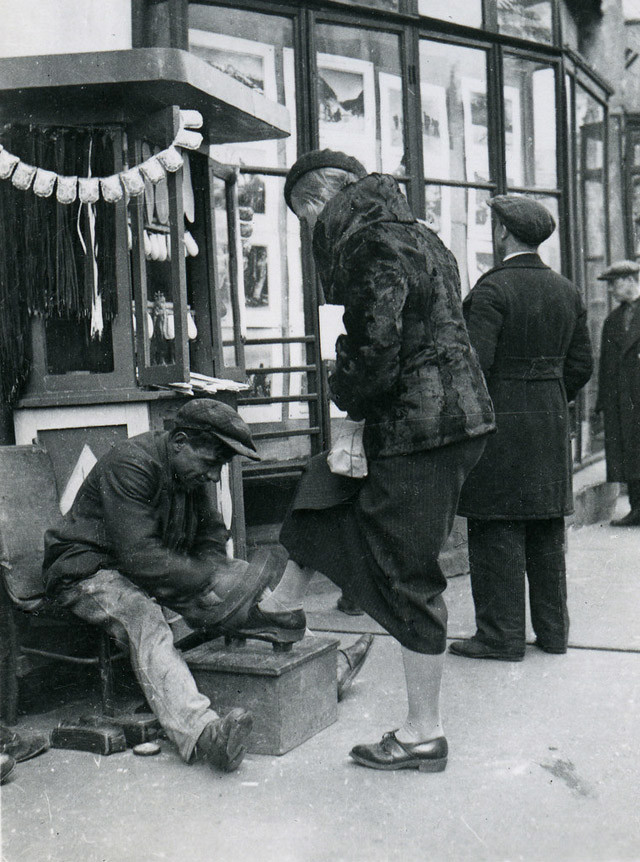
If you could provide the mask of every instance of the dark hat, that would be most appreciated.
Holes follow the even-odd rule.
[[[488,203],[501,223],[517,238],[528,245],[537,246],[547,239],[553,232],[556,226],[555,220],[549,211],[536,200],[520,195],[500,195],[489,199]]]
[[[249,427],[235,410],[227,405],[217,400],[201,398],[190,400],[179,409],[175,418],[175,427],[209,433],[213,436],[221,440],[236,452],[253,460],[261,460],[256,451]]]
[[[640,265],[634,261],[628,260],[621,260],[612,264],[609,268],[605,270],[598,276],[598,280],[603,280],[608,281],[633,275],[637,275],[640,270]]]
[[[295,185],[302,176],[311,171],[329,167],[341,169],[352,173],[359,178],[366,176],[367,172],[363,165],[355,158],[339,151],[333,151],[329,149],[313,150],[302,155],[294,164],[289,171],[285,181],[284,196],[287,204],[291,209],[291,193]]]

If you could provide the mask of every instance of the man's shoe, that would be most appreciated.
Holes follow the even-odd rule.
[[[10,754],[0,753],[0,785],[5,783],[14,772],[16,765],[15,759]]]
[[[256,639],[278,644],[291,644],[303,639],[306,629],[306,617],[304,611],[300,610],[278,612],[262,611],[256,603],[250,610],[246,621],[241,627],[227,630],[227,634],[234,637]]]
[[[198,739],[196,746],[195,760],[205,760],[211,765],[225,772],[232,772],[238,768],[246,752],[246,741],[251,732],[253,725],[253,719],[250,712],[241,708],[234,708],[223,718],[214,720],[207,725]]]
[[[19,734],[4,725],[0,725],[0,752],[9,755],[17,762],[25,761],[34,757],[48,750],[50,746],[50,742],[48,737],[44,735],[32,733]]]
[[[559,655],[567,653],[567,646],[559,646],[557,647],[545,645],[536,640],[534,644],[535,647],[546,653]]]
[[[616,527],[625,527],[640,526],[640,510],[631,510],[627,515],[619,519],[610,520],[610,525]]]
[[[357,745],[351,750],[350,755],[358,764],[380,770],[418,769],[423,772],[440,772],[446,769],[448,754],[448,743],[444,736],[426,742],[409,744],[400,742],[393,731],[384,734],[380,742],[372,745]]]
[[[507,653],[485,644],[476,638],[472,637],[466,640],[453,641],[449,646],[449,651],[453,654],[474,659],[490,659],[503,661],[518,662],[523,660],[524,654]]]
[[[357,616],[364,615],[364,611],[355,603],[348,599],[343,593],[338,600],[336,605],[338,610],[348,615]]]
[[[337,696],[338,701],[342,700],[346,692],[350,687],[353,681],[362,668],[373,643],[373,635],[369,634],[365,634],[358,639],[353,645],[346,649],[338,649]]]

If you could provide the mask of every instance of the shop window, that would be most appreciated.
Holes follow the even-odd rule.
[[[555,69],[548,65],[508,55],[504,58],[504,107],[505,153],[507,187],[512,188],[540,188],[555,189],[557,185],[556,139]]]
[[[58,318],[45,321],[46,362],[46,373],[51,375],[111,373],[114,369],[111,323],[107,322],[99,336],[91,333],[91,321],[86,319],[80,321]]]
[[[425,178],[474,182],[486,182],[490,180],[489,161],[487,87],[487,59],[485,51],[426,40],[420,40],[421,121]]]
[[[427,184],[425,188],[426,222],[440,237],[456,258],[460,274],[462,296],[466,295],[483,273],[494,266],[491,213],[487,203],[490,196],[490,190]]]
[[[331,25],[319,25],[316,29],[317,53],[316,57],[317,77],[318,131],[319,146],[344,151],[357,157],[368,170],[402,175],[406,174],[403,106],[403,84],[401,74],[399,37],[389,33]]]
[[[553,0],[497,0],[497,18],[499,31],[507,35],[514,36],[540,43],[553,43]]]
[[[215,182],[214,211],[218,246],[223,252],[215,262],[218,278],[217,294],[220,305],[225,363],[235,362],[232,331],[240,329],[249,391],[240,398],[239,412],[251,425],[261,455],[266,462],[306,457],[310,453],[313,418],[308,404],[319,397],[311,373],[299,369],[314,368],[314,346],[306,333],[313,328],[306,316],[302,280],[300,225],[284,202],[283,187],[287,171],[297,158],[295,59],[292,20],[281,16],[191,3],[189,7],[189,51],[257,92],[288,107],[292,126],[290,138],[213,146],[210,154],[220,163],[233,167],[237,176],[238,229],[240,234],[237,314],[229,300],[230,259],[224,250],[231,247],[227,242],[228,222],[222,206],[222,186]]]
[[[445,3],[440,0],[418,0],[418,8],[419,14],[445,21],[480,28],[483,22],[482,7],[482,0],[449,0]]]
[[[631,255],[635,258],[640,257],[640,130],[634,128],[629,131],[628,142],[628,165],[630,192],[631,233]]]

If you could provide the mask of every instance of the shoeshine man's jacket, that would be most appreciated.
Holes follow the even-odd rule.
[[[435,233],[415,219],[396,180],[389,175],[371,174],[342,190],[326,205],[313,231],[314,257],[328,303],[345,305],[344,322],[346,333],[338,337],[336,371],[330,378],[331,398],[355,420],[366,419],[364,442],[368,457],[394,456],[431,449],[486,434],[495,429],[492,406],[477,358],[471,348],[461,309],[460,283],[456,260]]]
[[[168,432],[148,432],[118,444],[99,460],[82,484],[71,509],[60,523],[45,533],[45,554],[43,568],[48,594],[53,595],[61,587],[93,575],[100,569],[115,569],[151,594],[163,599],[175,598],[195,592],[210,582],[213,560],[226,559],[225,544],[229,534],[216,507],[215,490],[210,482],[192,490],[186,490],[177,483],[170,468]]]

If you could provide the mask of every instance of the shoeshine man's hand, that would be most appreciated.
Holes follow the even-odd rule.
[[[205,609],[215,607],[222,603],[222,599],[211,589],[206,592],[198,596],[196,603],[199,608]]]

